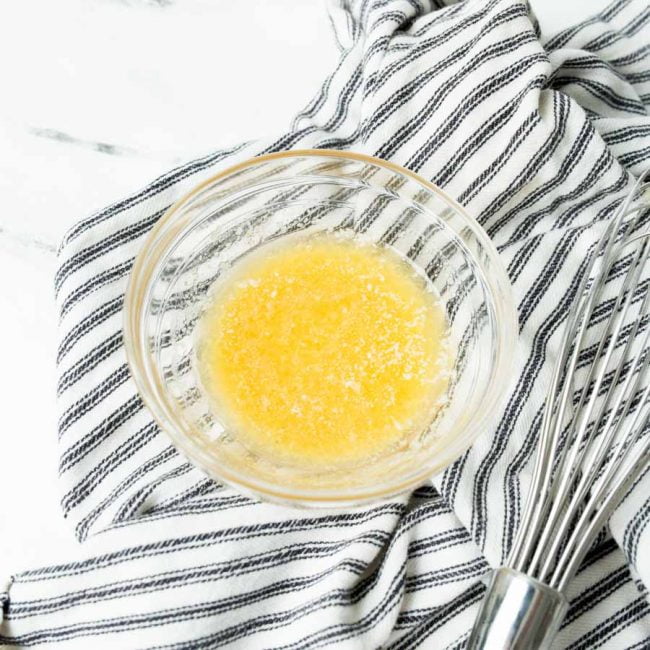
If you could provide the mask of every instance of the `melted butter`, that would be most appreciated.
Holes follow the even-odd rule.
[[[214,402],[217,415],[245,446],[265,456],[306,464],[347,464],[362,461],[408,441],[427,427],[444,400],[452,360],[445,335],[446,323],[440,301],[410,264],[390,249],[335,235],[318,235],[267,245],[241,259],[215,287],[199,327],[198,368],[202,383]]]

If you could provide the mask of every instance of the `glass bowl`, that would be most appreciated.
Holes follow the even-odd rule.
[[[369,156],[342,151],[308,150],[283,152],[258,157],[216,174],[173,205],[155,226],[134,263],[126,295],[124,331],[127,356],[133,377],[147,407],[181,453],[210,476],[258,497],[295,505],[346,507],[388,497],[414,488],[458,458],[487,427],[508,387],[517,325],[510,285],[495,248],[477,222],[440,189],[404,168]],[[448,321],[450,338],[455,351],[455,366],[446,406],[425,431],[410,443],[351,468],[307,468],[269,459],[249,449],[221,422],[199,380],[195,358],[195,333],[210,287],[239,257],[274,239],[296,232],[309,233],[349,231],[368,241],[389,245],[426,274],[440,296]]]

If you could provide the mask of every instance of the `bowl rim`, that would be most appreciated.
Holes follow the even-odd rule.
[[[515,347],[512,343],[518,336],[518,321],[511,285],[497,249],[478,221],[470,215],[462,205],[443,190],[416,173],[395,163],[362,153],[332,149],[294,149],[255,156],[227,167],[202,181],[178,199],[165,211],[146,237],[137,254],[130,272],[124,300],[122,331],[128,367],[138,393],[150,414],[181,455],[213,479],[230,485],[255,498],[300,507],[352,507],[396,496],[421,485],[462,456],[483,432],[486,423],[505,401],[510,383]],[[482,416],[470,420],[465,427],[466,438],[447,462],[434,465],[425,462],[422,469],[387,485],[356,488],[346,492],[339,490],[313,490],[286,488],[261,480],[256,480],[220,463],[217,471],[203,457],[205,452],[188,438],[160,408],[160,402],[153,393],[150,381],[156,377],[146,377],[148,367],[138,343],[139,321],[144,303],[143,299],[151,279],[151,259],[157,248],[159,236],[181,209],[206,188],[223,179],[246,168],[277,159],[307,157],[343,158],[377,166],[406,177],[433,193],[462,217],[488,255],[491,270],[481,275],[492,296],[494,315],[498,323],[493,375],[481,405]]]

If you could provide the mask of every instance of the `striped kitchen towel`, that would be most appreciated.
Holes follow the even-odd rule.
[[[462,648],[482,597],[487,571],[504,560],[521,514],[545,397],[567,310],[575,296],[577,268],[635,177],[650,161],[650,7],[647,0],[618,0],[602,13],[549,39],[542,36],[524,0],[471,0],[441,7],[439,0],[338,0],[329,4],[341,59],[316,96],[281,137],[238,145],[190,162],[76,225],[63,240],[55,283],[62,327],[58,352],[62,507],[83,546],[79,559],[16,574],[4,592],[0,644],[9,647],[111,648],[283,648]],[[182,459],[152,421],[129,378],[121,332],[124,293],[131,264],[150,229],[167,207],[196,184],[229,165],[264,152],[313,147],[348,148],[392,160],[435,182],[467,207],[496,243],[514,286],[520,325],[512,387],[506,404],[471,450],[440,476],[411,494],[352,511],[302,511],[256,502],[210,480]],[[571,605],[556,648],[650,648],[650,472],[633,489],[592,548],[570,590]]]

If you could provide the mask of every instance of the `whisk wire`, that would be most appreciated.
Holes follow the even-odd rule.
[[[584,521],[579,521],[574,530],[558,563],[552,579],[549,585],[561,592],[565,590],[569,582],[577,571],[593,540],[593,536],[603,527],[611,514],[610,510],[601,507],[592,519],[587,521],[587,510],[583,513]],[[600,502],[605,498],[617,504],[636,480],[641,469],[647,465],[650,460],[650,437],[643,445],[638,457],[629,459],[628,467],[624,467],[620,472],[607,474],[607,481],[596,491],[596,496]],[[650,414],[647,414],[640,430],[646,429],[650,420]],[[646,389],[645,400],[650,392]],[[618,462],[615,467],[619,467]]]
[[[646,348],[643,354],[637,358],[635,365],[639,365],[642,356],[644,361],[638,371],[634,368],[629,371],[628,378],[636,375],[636,379],[631,390],[632,396],[629,397],[615,426],[603,436],[603,441],[607,435],[607,443],[618,437],[622,440],[609,461],[607,459],[608,446],[603,443],[600,457],[581,478],[580,485],[576,491],[575,502],[569,507],[575,509],[590,491],[589,497],[583,511],[575,525],[558,560],[548,585],[561,590],[564,578],[573,575],[568,568],[569,561],[580,562],[588,549],[588,543],[583,550],[579,542],[591,539],[591,531],[596,531],[594,522],[595,514],[610,491],[620,468],[628,457],[628,452],[633,448],[645,426],[638,426],[643,409],[641,408],[650,394],[650,383],[645,389],[639,403],[639,407],[631,421],[624,425],[625,418],[628,413],[638,388],[649,366],[650,356]],[[607,471],[602,471],[605,464]]]
[[[624,365],[619,364],[612,379],[596,419],[592,421],[592,415],[604,381],[608,365],[617,345],[623,324],[635,292],[631,289],[619,294],[606,327],[607,333],[600,341],[595,357],[596,361],[591,365],[589,374],[582,389],[580,402],[576,412],[581,415],[574,436],[566,444],[571,448],[564,457],[563,464],[555,470],[559,473],[558,498],[554,499],[536,551],[531,562],[531,568],[534,574],[543,579],[551,572],[553,561],[573,519],[570,515],[562,518],[563,512],[575,513],[582,502],[594,476],[600,465],[587,466],[575,485],[576,478],[570,468],[584,468],[583,462],[590,448],[590,443],[597,435],[610,399],[616,392],[618,380]],[[636,286],[643,266],[640,262],[646,247],[645,241],[638,251],[625,278],[625,283],[632,287]],[[625,394],[620,390],[614,405],[611,409],[608,425],[614,420]],[[631,334],[625,347],[626,352],[631,348],[634,339]],[[606,277],[610,269],[605,266],[601,277]],[[586,395],[590,395],[586,407],[584,403]],[[631,371],[626,378],[631,381]],[[542,564],[542,554],[546,559]]]
[[[648,330],[640,350],[624,370],[649,306],[647,282],[639,316],[630,327],[626,324],[632,303],[636,303],[641,276],[648,259],[650,233],[635,233],[647,205],[632,205],[648,187],[645,173],[639,178],[632,191],[624,200],[585,264],[577,293],[578,298],[567,320],[566,330],[543,419],[531,490],[535,497],[528,499],[519,531],[512,548],[508,564],[515,569],[555,586],[566,583],[566,570],[577,568],[576,553],[586,552],[590,544],[583,542],[584,534],[597,530],[595,526],[601,515],[596,511],[603,501],[611,502],[611,491],[619,492],[623,485],[615,476],[625,461],[632,442],[621,435],[621,431],[635,440],[645,426],[634,429],[649,395],[644,391],[632,425],[623,426],[648,366],[650,355],[645,353],[648,340]],[[634,245],[631,261],[622,281],[624,287],[617,295],[575,406],[573,382],[584,354],[586,337],[603,292],[623,251],[627,250]],[[621,360],[612,373],[607,369],[626,338]],[[623,441],[615,453],[609,453],[613,444],[622,437]],[[599,398],[603,402],[593,418]],[[568,418],[569,405],[574,409]]]
[[[592,252],[578,289],[579,300],[575,303],[569,315],[567,327],[577,331],[576,341],[568,337],[564,338],[560,357],[562,361],[556,368],[549,403],[545,409],[540,446],[537,457],[536,470],[530,490],[540,486],[545,486],[544,494],[540,494],[532,509],[525,513],[520,532],[527,531],[537,530],[541,521],[548,521],[549,515],[558,486],[550,480],[554,472],[562,471],[569,446],[560,444],[561,436],[567,408],[571,400],[572,386],[568,378],[576,370],[581,349],[580,343],[584,338],[593,304],[596,297],[596,292],[589,293],[588,287],[594,283],[592,271],[602,257],[614,243],[608,235],[617,223],[610,224],[596,247]],[[543,542],[538,545],[537,550],[531,548],[535,539],[532,534],[522,540],[523,548],[514,568],[535,575],[535,569],[543,546]],[[553,463],[552,449],[559,450]],[[560,399],[559,407],[555,400],[559,394]],[[517,542],[513,553],[518,553]],[[570,423],[571,428],[577,410]],[[532,505],[529,499],[527,506]],[[583,392],[581,400],[585,397]]]
[[[540,486],[545,486],[545,492],[536,499],[527,500],[518,534],[515,539],[510,557],[510,565],[517,570],[525,572],[528,568],[528,562],[534,538],[523,533],[531,529],[534,523],[540,520],[548,508],[548,493],[553,487],[551,483],[552,463],[551,449],[556,448],[559,436],[558,428],[552,424],[563,419],[569,395],[568,390],[562,392],[559,407],[554,400],[544,411],[540,437],[540,445],[538,450],[531,483],[531,491]],[[562,388],[566,388],[566,378],[563,374],[563,369],[572,351],[570,339],[564,338],[560,353],[561,363],[555,366],[552,384],[552,395]],[[568,318],[569,322],[581,322],[580,327],[586,326],[585,312],[587,304],[575,302]],[[594,252],[589,258],[577,291],[578,296],[584,295],[591,269],[597,256]],[[577,358],[578,351],[573,348],[573,355]]]

